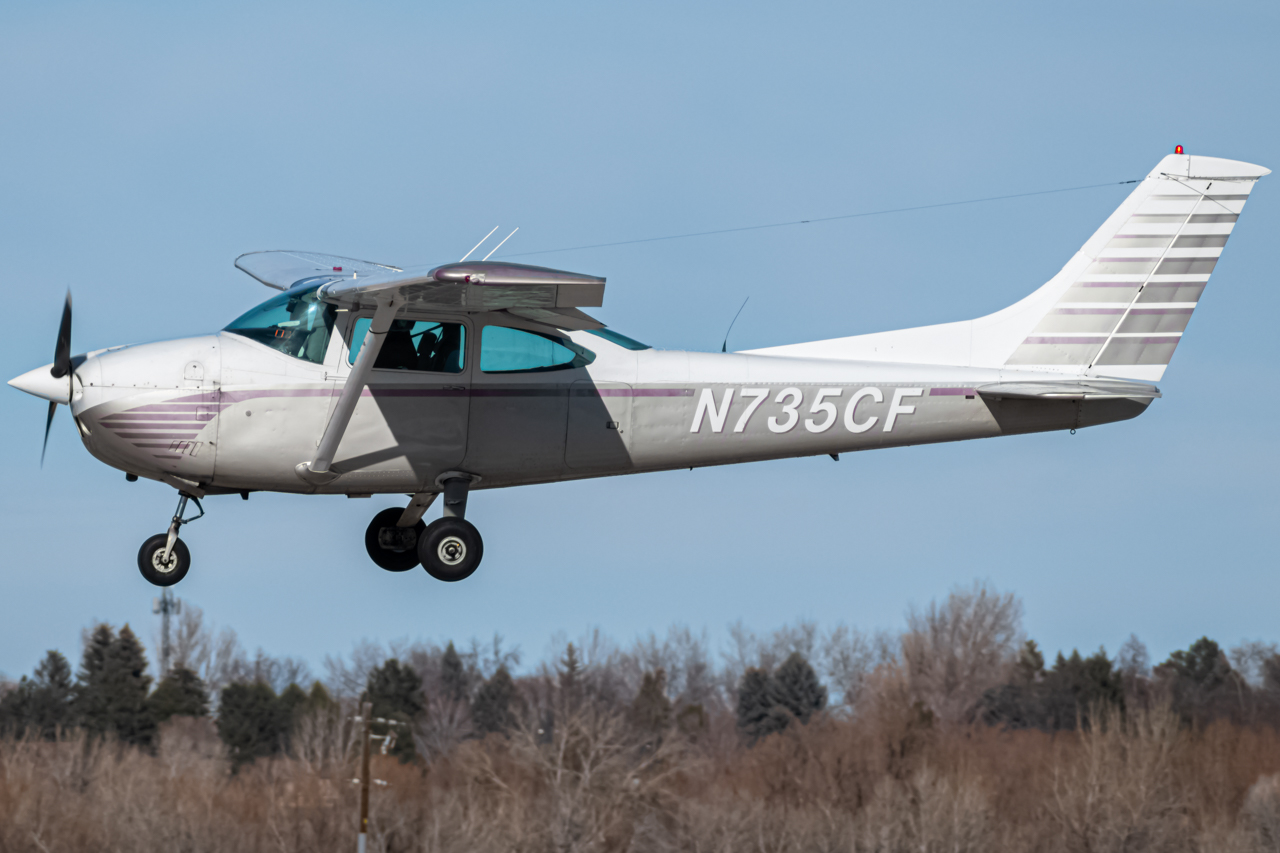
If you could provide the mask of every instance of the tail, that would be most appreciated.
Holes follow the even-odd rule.
[[[1270,170],[1253,164],[1217,158],[1176,154],[1165,157],[1052,280],[1013,306],[974,320],[756,350],[758,354],[800,357],[990,367],[1154,381],[1161,379],[1254,184]]]

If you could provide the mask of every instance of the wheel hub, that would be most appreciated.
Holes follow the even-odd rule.
[[[449,566],[455,566],[466,560],[467,550],[465,543],[458,536],[447,536],[438,544],[437,554],[442,563]]]
[[[153,552],[151,560],[153,568],[160,573],[167,574],[175,570],[178,564],[178,557],[175,551],[170,551],[169,558],[166,562],[164,558],[165,552],[165,548],[158,548]]]

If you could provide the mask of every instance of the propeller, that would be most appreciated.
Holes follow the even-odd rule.
[[[68,377],[68,402],[71,398],[73,389],[71,375],[73,368],[71,353],[72,301],[69,289],[66,296],[55,348],[54,361],[49,373],[55,378]],[[41,457],[41,468],[44,460],[51,427],[58,403],[51,401],[49,405]]]

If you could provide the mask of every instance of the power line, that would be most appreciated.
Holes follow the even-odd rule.
[[[506,254],[500,257],[510,258],[609,247],[767,229],[795,226],[799,225],[955,206],[1106,187],[1125,185],[1138,183],[1141,179],[1055,189],[923,205],[846,214],[842,215],[722,229],[570,247]]]

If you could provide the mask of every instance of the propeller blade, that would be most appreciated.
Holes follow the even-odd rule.
[[[41,468],[43,465],[52,422],[58,405],[56,402],[50,402],[49,405],[41,457]]]
[[[69,374],[72,370],[71,353],[72,299],[68,289],[56,344],[54,363],[50,373],[56,378],[60,378]]]

